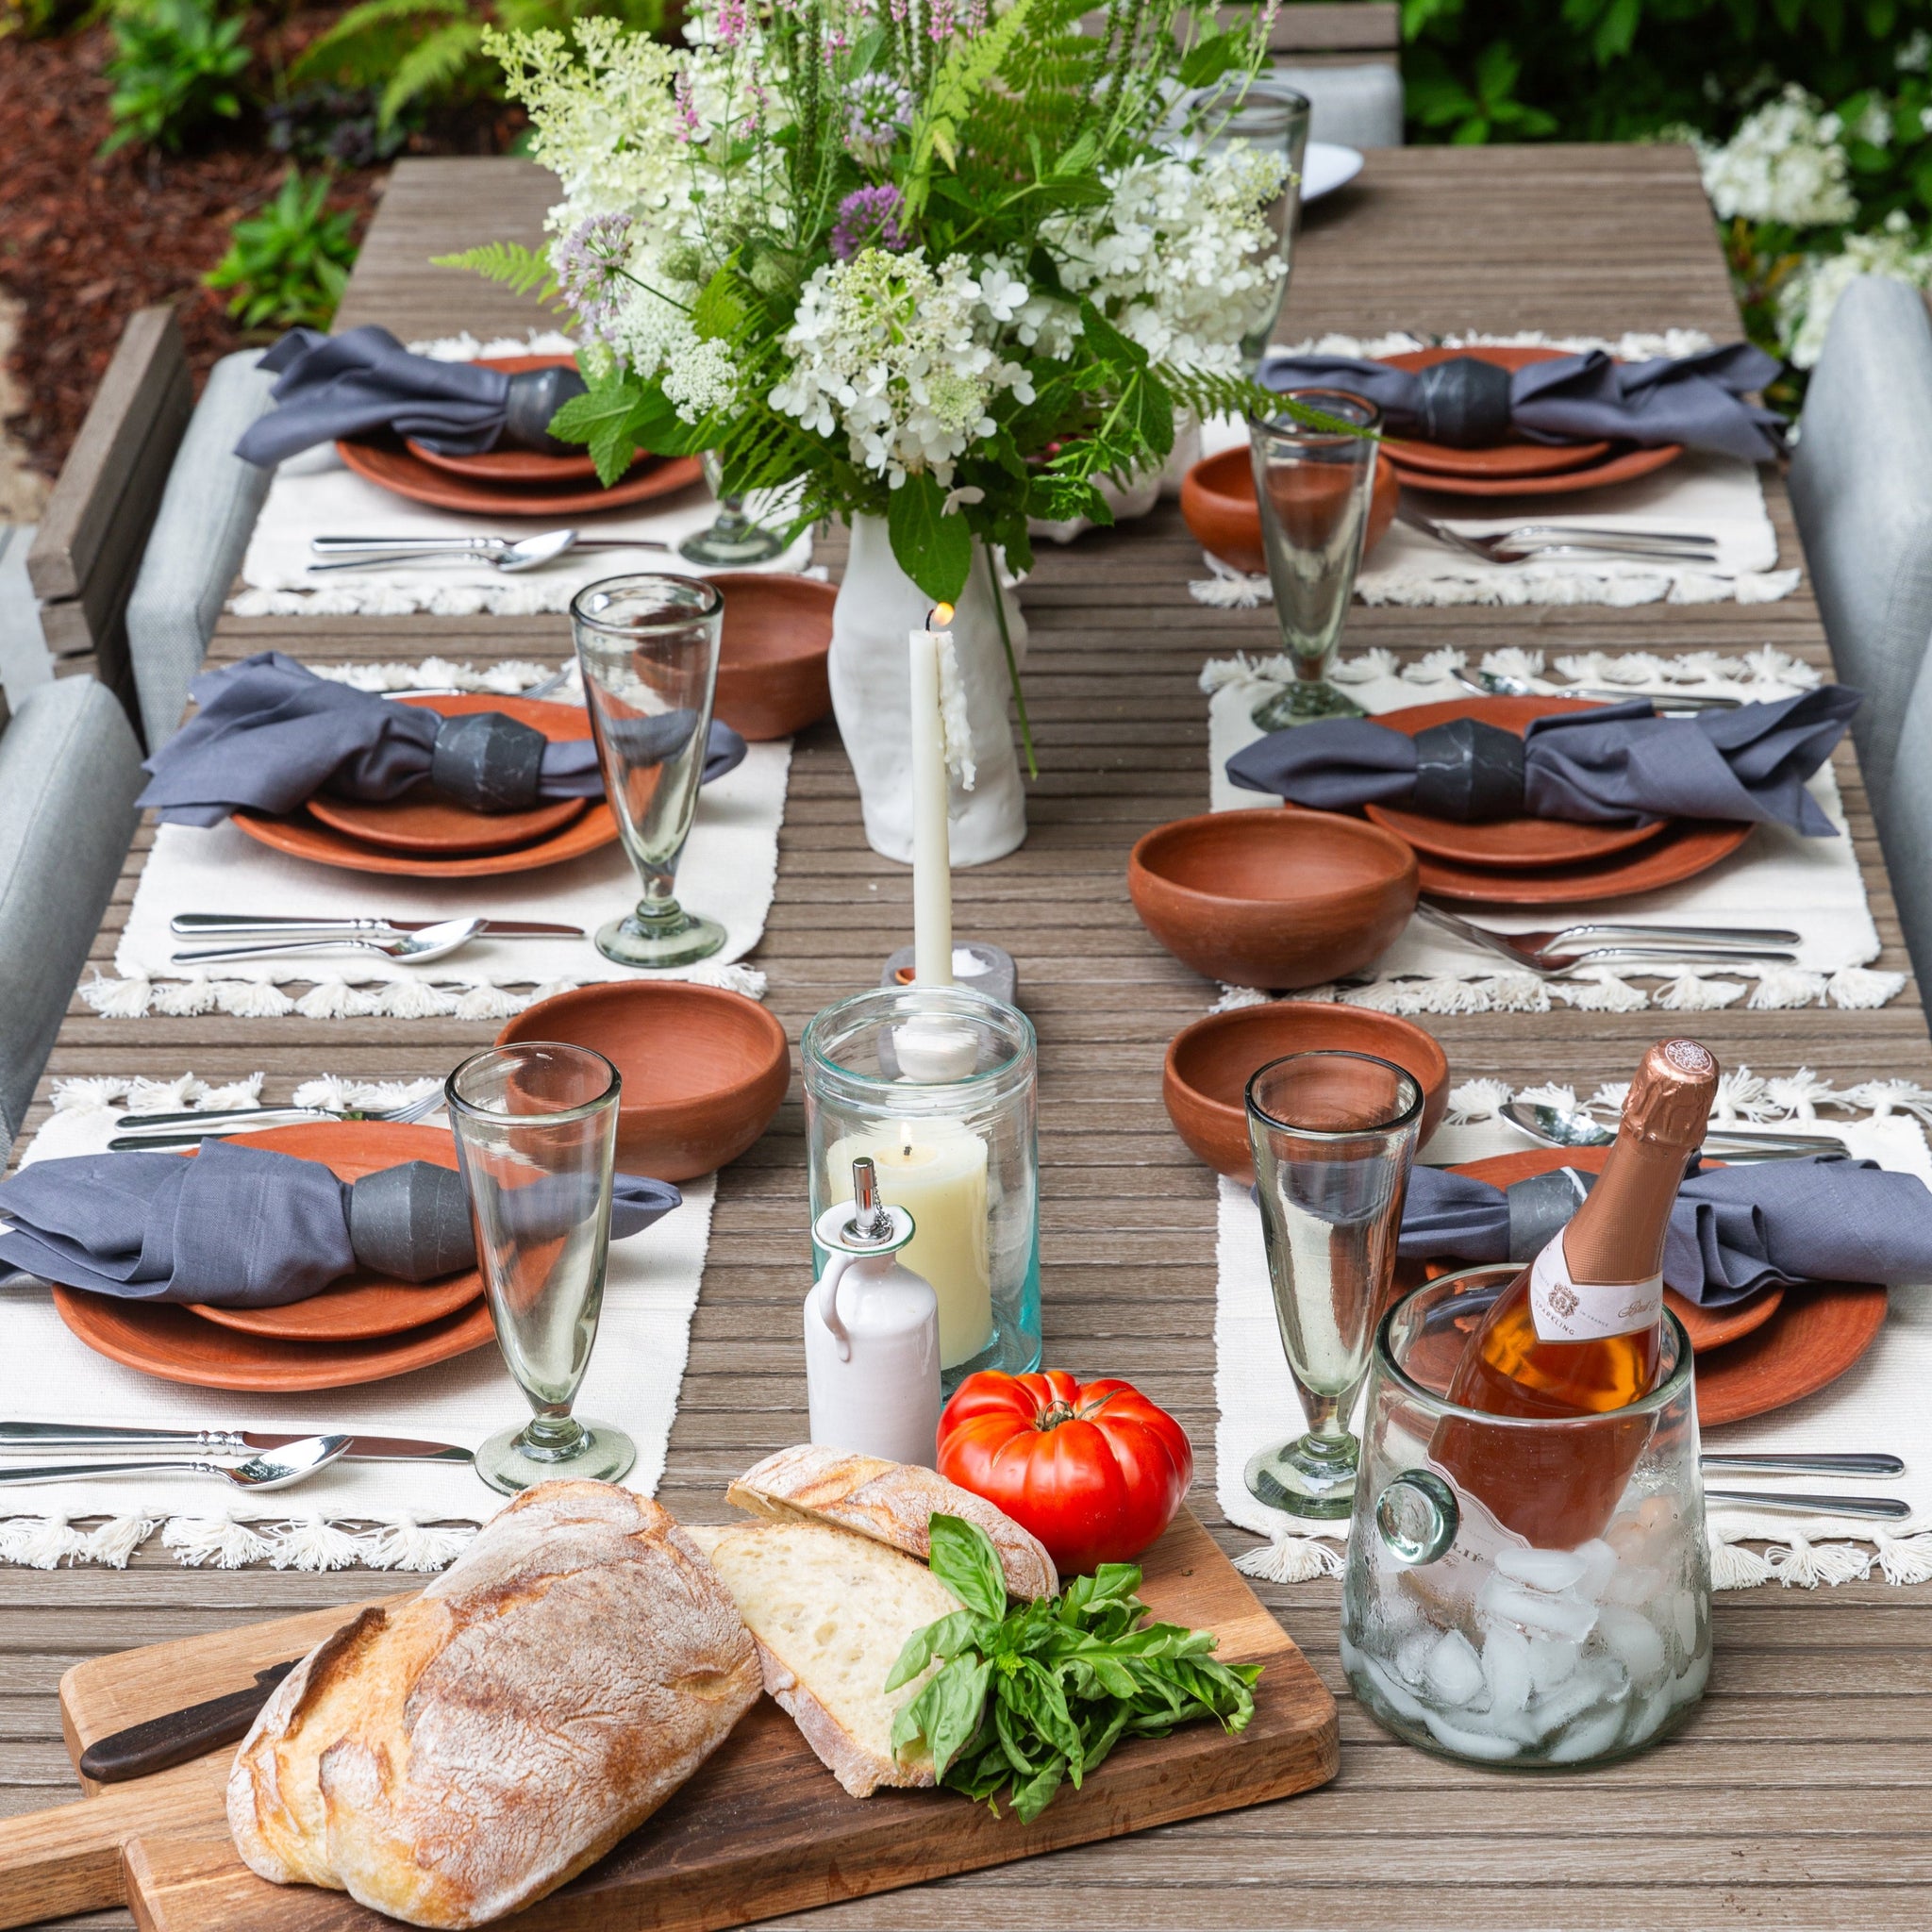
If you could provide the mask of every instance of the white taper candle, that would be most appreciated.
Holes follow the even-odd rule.
[[[954,608],[941,603],[928,616],[925,627],[909,632],[911,772],[913,805],[915,984],[925,986],[953,985],[949,835],[948,831],[949,774],[941,716],[938,634],[950,625]]]

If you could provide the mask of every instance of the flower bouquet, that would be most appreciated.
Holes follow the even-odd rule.
[[[894,627],[904,686],[904,613],[941,600],[958,605],[965,629],[991,612],[1018,691],[1014,630],[993,552],[1029,567],[1028,518],[1113,521],[1096,478],[1132,479],[1165,462],[1178,416],[1279,407],[1242,376],[1239,341],[1274,313],[1287,264],[1268,212],[1283,189],[1286,158],[1211,138],[1263,58],[1274,5],[1235,32],[1214,31],[1211,8],[1170,0],[1109,0],[1096,31],[1081,30],[1089,0],[697,0],[676,48],[592,17],[571,29],[485,37],[533,123],[528,153],[563,181],[544,251],[496,243],[450,258],[574,310],[587,387],[550,424],[557,437],[586,444],[607,484],[643,451],[715,456],[723,494],[775,494],[795,527],[836,514],[854,525],[853,572],[875,580],[882,637]],[[857,765],[861,728],[840,704],[841,724]]]

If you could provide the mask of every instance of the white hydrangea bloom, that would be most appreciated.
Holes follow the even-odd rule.
[[[931,473],[941,485],[950,485],[955,463],[972,442],[995,433],[989,405],[1003,392],[1031,402],[1034,392],[1023,365],[1006,360],[999,348],[1000,328],[1023,309],[1029,292],[1007,267],[989,266],[984,283],[964,257],[949,256],[934,269],[920,250],[900,255],[871,247],[845,262],[822,266],[808,282],[784,346],[794,358],[791,374],[771,392],[770,405],[818,436],[845,432],[854,462],[899,487],[908,474]]]
[[[1723,146],[1699,143],[1704,186],[1719,217],[1774,222],[1796,227],[1834,225],[1851,221],[1857,208],[1847,180],[1847,159],[1839,137],[1842,130],[1836,115],[1821,114],[1819,103],[1794,84],[1746,118]]]
[[[1932,287],[1932,250],[1921,246],[1907,225],[1903,231],[1889,225],[1885,232],[1848,236],[1842,250],[1833,255],[1806,257],[1798,269],[1781,285],[1775,304],[1778,334],[1788,358],[1798,368],[1814,367],[1822,352],[1833,309],[1853,280],[1864,275],[1902,280],[1922,289]]]

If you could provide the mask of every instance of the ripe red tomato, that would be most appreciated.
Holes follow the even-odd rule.
[[[1193,1457],[1189,1438],[1177,1422],[1123,1380],[1106,1379],[1081,1384],[1062,1370],[1009,1375],[990,1370],[970,1375],[943,1410],[938,1432],[938,1466],[944,1477],[991,1501],[1039,1539],[1063,1574],[1091,1573],[1100,1563],[1131,1560],[1152,1544],[1173,1519],[1191,1480]]]

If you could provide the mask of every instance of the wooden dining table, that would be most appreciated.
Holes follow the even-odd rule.
[[[1337,1656],[1339,1586],[1327,1581],[1261,1592],[1341,1704],[1341,1775],[1308,1794],[809,1913],[826,1926],[1469,1927],[1924,1926],[1932,1912],[1932,1591],[1869,1583],[1720,1594],[1711,1690],[1684,1732],[1642,1757],[1581,1775],[1513,1775],[1456,1766],[1395,1742],[1350,1702]],[[1202,561],[1172,504],[1139,521],[1043,550],[1023,594],[1033,635],[1026,682],[1041,774],[1028,787],[1029,838],[1009,858],[955,875],[957,929],[1009,949],[1040,1041],[1042,1277],[1047,1363],[1129,1377],[1186,1423],[1199,1457],[1191,1504],[1230,1551],[1254,1545],[1214,1505],[1215,1180],[1172,1132],[1159,1097],[1163,1048],[1216,994],[1152,941],[1128,904],[1124,858],[1141,831],[1208,806],[1207,708],[1195,683],[1205,659],[1277,648],[1273,610],[1205,609],[1187,591]],[[1690,150],[1636,145],[1374,151],[1357,181],[1306,212],[1280,335],[1702,329],[1733,340],[1740,323]],[[806,1431],[798,1308],[809,1280],[802,1111],[798,1081],[764,1140],[724,1172],[660,1500],[693,1520],[723,1518],[726,1478]],[[102,1652],[369,1596],[371,1575],[180,1569],[156,1541],[125,1570],[0,1568],[0,1815],[64,1801],[75,1793],[54,1696],[63,1668]],[[910,874],[868,850],[840,737],[828,719],[797,741],[770,920],[753,961],[791,1038],[827,1002],[869,984],[911,929]],[[544,319],[534,307],[428,258],[495,237],[536,241],[556,183],[516,159],[412,159],[398,163],[336,321],[417,337],[522,332]],[[53,1081],[85,1074],[229,1079],[262,1071],[271,1102],[317,1071],[386,1079],[441,1074],[495,1028],[449,1019],[100,1018],[76,998],[56,1044],[25,1133],[44,1119]],[[1830,670],[1809,587],[1775,604],[1354,609],[1344,647],[1383,646],[1406,658],[1438,647],[1748,652],[1767,644]],[[1839,1084],[1904,1074],[1932,1084],[1932,1049],[1915,985],[1880,1008],[1699,1012],[1694,1026],[1726,1063],[1771,1074],[1808,1067]],[[570,643],[561,616],[236,618],[218,625],[211,662],[274,647],[310,661],[562,659]],[[1457,1079],[1624,1079],[1669,1017],[1557,1008],[1430,1019]],[[1850,743],[1835,758],[1888,969],[1910,972]],[[93,952],[105,973],[153,836],[142,827]],[[1766,478],[1784,564],[1803,560],[1781,484]],[[836,575],[843,542],[835,531],[818,548]]]

